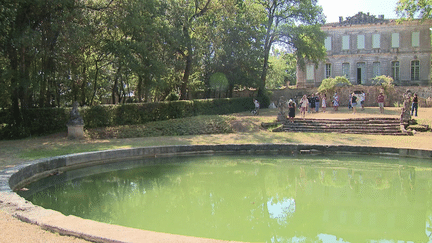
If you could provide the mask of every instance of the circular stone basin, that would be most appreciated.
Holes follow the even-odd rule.
[[[432,212],[432,167],[430,159],[422,159],[399,157],[387,154],[363,155],[359,154],[319,153],[312,149],[298,149],[282,154],[251,151],[205,155],[189,155],[154,158],[142,158],[63,171],[30,184],[17,193],[34,204],[69,215],[116,225],[167,233],[232,241],[260,242],[431,242]]]

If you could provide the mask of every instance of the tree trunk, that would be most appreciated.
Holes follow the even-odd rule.
[[[84,64],[83,69],[82,77],[81,90],[81,106],[87,105],[86,104],[86,95],[85,90],[86,92],[87,76],[86,71],[86,67]]]
[[[186,61],[186,64],[183,78],[182,80],[180,100],[185,100],[188,98],[187,95],[187,88],[191,70],[192,68],[192,58],[190,54],[189,54],[185,57]]]
[[[142,102],[143,92],[143,80],[142,75],[140,75],[138,76],[138,80],[137,91],[138,95],[137,99],[138,97],[138,102],[142,103],[140,102]]]
[[[180,93],[180,100],[186,100],[187,98],[187,88],[191,71],[192,69],[192,54],[193,50],[192,49],[191,39],[189,34],[188,27],[184,26],[183,29],[183,34],[186,40],[186,44],[187,52],[183,54],[183,56],[185,60],[185,68],[181,86]]]

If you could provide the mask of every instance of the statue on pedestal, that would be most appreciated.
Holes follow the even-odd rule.
[[[286,101],[284,97],[285,96],[281,96],[279,99],[278,104],[279,111],[277,117],[277,121],[284,122],[287,120],[287,116],[284,110],[284,109],[286,105]]]
[[[403,94],[403,104],[401,112],[400,121],[400,126],[402,131],[406,131],[406,127],[408,126],[411,119],[410,106],[411,108],[411,92],[412,91],[408,90]]]
[[[68,125],[84,125],[84,123],[83,119],[80,115],[79,111],[78,110],[79,103],[75,101],[73,104],[72,109],[70,113],[70,118],[67,124]]]
[[[70,118],[67,124],[68,128],[68,137],[72,139],[77,138],[84,138],[84,133],[83,131],[84,123],[83,119],[80,115],[79,111],[78,110],[79,103],[75,101],[73,105],[72,109],[70,113]]]

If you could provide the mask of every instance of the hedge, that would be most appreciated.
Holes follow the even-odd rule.
[[[254,108],[253,102],[252,98],[247,97],[245,98],[211,99],[200,100],[147,103],[112,105],[102,105],[80,108],[80,113],[84,120],[85,124],[85,128],[92,128],[123,125],[137,125],[146,123],[152,121],[159,121],[203,115],[220,115],[246,111]],[[8,110],[2,110],[0,113],[0,139],[14,139],[38,135],[42,135],[62,131],[66,131],[70,112],[70,108],[34,108],[21,110],[23,121],[22,125],[18,127],[12,124]]]

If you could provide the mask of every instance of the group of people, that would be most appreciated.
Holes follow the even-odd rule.
[[[320,105],[324,113],[326,111],[327,103],[327,99],[326,94],[322,94],[316,93],[309,96],[303,95],[299,102],[299,108],[301,113],[301,117],[305,118],[307,112],[313,112],[315,109],[315,112],[319,112]],[[350,93],[349,98],[349,102],[348,108],[353,110],[354,115],[356,112],[357,108],[364,110],[364,104],[366,99],[366,95],[364,91],[360,92],[354,92]],[[294,100],[290,99],[287,103],[288,107],[288,117],[291,122],[295,122],[294,121],[297,105]],[[412,102],[411,115],[417,116],[418,106],[418,97],[416,93],[413,95]],[[385,97],[381,90],[376,100],[380,109],[380,113],[384,113],[384,109]],[[336,112],[340,104],[339,94],[336,91],[332,98],[332,104]],[[259,110],[259,103],[255,98],[254,102],[256,115]]]
[[[326,113],[327,102],[327,98],[326,94],[321,95],[318,93],[309,96],[305,95],[304,94],[299,103],[300,105],[300,109],[302,117],[305,117],[305,115],[307,111],[311,112],[315,111],[316,113],[319,112],[319,107],[321,107],[324,113],[325,111]]]

